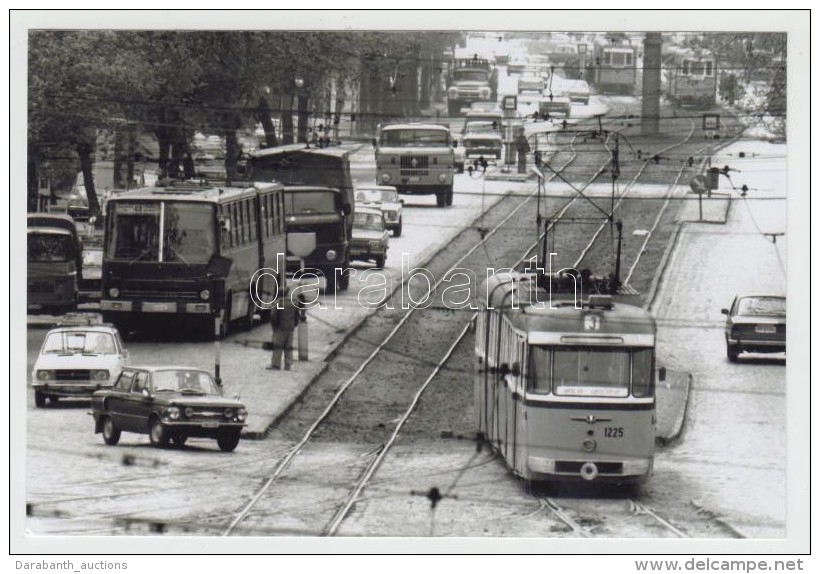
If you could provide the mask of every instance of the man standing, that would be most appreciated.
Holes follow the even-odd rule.
[[[527,155],[530,151],[530,147],[524,132],[524,128],[520,128],[517,136],[516,136],[514,144],[517,152],[518,162],[518,173],[526,173]]]
[[[281,302],[271,309],[272,345],[272,357],[271,364],[267,368],[271,370],[280,370],[282,366],[282,355],[284,352],[284,370],[291,370],[293,350],[293,333],[300,320],[304,320],[303,312],[298,304],[294,303],[287,288],[285,288]]]

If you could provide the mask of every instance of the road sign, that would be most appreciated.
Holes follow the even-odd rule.
[[[720,114],[712,113],[704,113],[702,116],[702,126],[703,130],[716,130],[720,128]]]
[[[706,175],[700,174],[693,177],[690,181],[690,187],[692,191],[696,193],[701,194],[708,191],[708,181]]]

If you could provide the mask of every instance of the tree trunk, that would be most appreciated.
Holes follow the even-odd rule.
[[[38,195],[38,184],[37,161],[35,154],[35,147],[30,140],[27,146],[27,195],[28,199],[27,204],[27,211],[32,212],[37,211],[39,198]]]
[[[281,98],[281,119],[282,145],[289,145],[294,143],[293,107],[293,95],[289,93],[283,95]]]
[[[429,58],[424,60],[421,73],[420,100],[420,105],[424,107],[429,107],[431,103],[431,88],[433,74],[431,73],[432,63]]]
[[[125,188],[123,177],[123,161],[125,154],[126,143],[125,132],[121,129],[117,129],[114,135],[113,173],[112,182],[114,188],[121,189]]]
[[[129,125],[127,132],[127,147],[126,170],[126,189],[130,189],[135,186],[135,182],[134,165],[136,149],[136,131],[134,125]]]
[[[100,206],[95,187],[93,172],[93,163],[92,154],[95,147],[87,142],[78,142],[76,145],[76,150],[80,159],[81,171],[83,175],[84,185],[88,201],[90,216],[98,216],[100,213]]]
[[[226,129],[224,133],[226,144],[225,164],[227,183],[229,186],[237,177],[237,166],[239,154],[239,145],[235,129]]]
[[[308,119],[309,119],[308,104],[310,97],[307,93],[301,93],[297,95],[297,142],[302,143],[307,143]]]
[[[258,119],[262,125],[265,135],[265,143],[264,147],[274,147],[278,145],[275,127],[271,117],[271,112],[269,104],[266,98],[260,96],[257,113]]]

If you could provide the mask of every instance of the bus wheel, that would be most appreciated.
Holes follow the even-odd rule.
[[[35,390],[34,392],[35,406],[38,408],[44,408],[46,403],[46,396],[43,392],[39,390]]]

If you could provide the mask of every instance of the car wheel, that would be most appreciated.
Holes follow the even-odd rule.
[[[237,446],[240,439],[240,432],[237,430],[232,430],[228,431],[223,431],[218,434],[217,439],[217,443],[220,449],[224,452],[232,452]]]
[[[46,396],[43,392],[39,390],[35,390],[34,393],[35,406],[38,408],[44,408],[46,403]]]
[[[149,437],[151,445],[155,447],[162,448],[167,446],[169,438],[166,428],[159,419],[155,417],[151,420],[149,430]]]
[[[727,344],[727,356],[730,362],[737,362],[740,351],[737,345]]]
[[[375,259],[375,264],[376,268],[384,268],[386,256],[382,255],[383,256],[377,256]]]
[[[102,429],[102,433],[105,444],[112,446],[116,445],[120,439],[121,433],[120,429],[116,426],[110,417],[106,417],[103,422]]]
[[[400,219],[398,224],[393,230],[393,235],[394,237],[398,237],[401,235],[402,231],[402,220]]]
[[[171,436],[171,440],[175,446],[180,447],[184,446],[186,442],[188,437],[184,434],[175,434]]]

